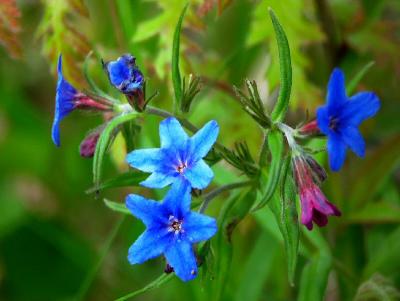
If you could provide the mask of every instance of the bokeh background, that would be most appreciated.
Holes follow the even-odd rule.
[[[262,135],[257,126],[242,110],[232,91],[232,84],[241,86],[245,78],[256,79],[267,109],[273,104],[279,82],[279,71],[277,47],[266,7],[271,6],[279,17],[288,35],[293,61],[293,88],[289,123],[294,126],[309,116],[313,117],[316,107],[324,102],[325,89],[332,67],[341,66],[349,80],[370,61],[376,62],[359,84],[357,90],[374,90],[382,100],[382,107],[377,117],[363,124],[362,130],[368,145],[365,160],[350,154],[342,171],[330,174],[323,188],[329,199],[342,209],[343,217],[331,218],[326,228],[301,235],[316,243],[311,256],[300,255],[294,286],[289,285],[282,239],[269,209],[245,218],[233,234],[231,245],[233,257],[221,300],[318,300],[325,294],[324,300],[399,300],[400,272],[400,200],[399,196],[400,122],[400,0],[263,0],[192,0],[184,21],[181,41],[182,73],[200,75],[203,79],[203,90],[196,99],[189,119],[199,127],[207,120],[216,119],[221,126],[220,141],[231,146],[237,141],[247,141],[254,156],[258,154]],[[63,52],[66,78],[82,89],[88,87],[83,77],[82,64],[89,50],[96,52],[89,64],[91,77],[108,93],[120,97],[108,84],[99,59],[111,60],[126,52],[134,54],[148,81],[148,90],[161,92],[152,105],[170,110],[173,97],[170,76],[170,63],[173,31],[185,0],[42,0],[26,0],[16,1],[0,0],[0,180],[0,300],[36,301],[53,300],[112,300],[144,286],[161,274],[165,266],[161,258],[139,266],[130,266],[126,258],[128,248],[144,228],[140,221],[110,210],[103,203],[103,197],[122,203],[127,193],[137,192],[160,199],[164,193],[133,187],[104,190],[98,197],[84,192],[92,186],[92,160],[80,157],[78,147],[86,132],[103,122],[103,117],[75,112],[61,123],[61,148],[54,147],[50,137],[56,81],[55,65],[58,54]],[[137,300],[214,300],[212,272],[186,284],[176,278],[158,288],[138,297]],[[128,169],[124,161],[124,141],[118,137],[105,162],[104,178],[110,178]],[[142,129],[134,142],[140,146],[158,146],[158,117],[148,117],[141,121]],[[237,180],[241,175],[221,162],[213,167],[216,174],[213,186]],[[228,193],[215,200],[207,213],[216,217]],[[326,164],[325,155],[318,157]],[[116,237],[108,243],[114,231]]]

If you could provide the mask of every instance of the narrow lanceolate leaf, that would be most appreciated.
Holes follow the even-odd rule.
[[[268,147],[271,154],[271,162],[268,171],[266,166],[261,169],[260,182],[260,189],[262,194],[260,202],[256,205],[253,211],[263,208],[272,198],[278,185],[280,178],[282,163],[284,144],[283,134],[279,130],[275,130],[268,133],[267,139],[269,144],[264,144],[264,147]]]
[[[290,97],[292,84],[292,71],[290,51],[289,44],[285,33],[277,17],[270,7],[269,12],[273,25],[275,32],[276,38],[278,45],[279,54],[280,72],[280,89],[278,99],[272,112],[271,116],[273,121],[282,121],[286,114],[289,104]]]
[[[348,96],[352,94],[359,83],[365,75],[374,64],[376,62],[372,61],[371,61],[362,68],[353,78],[349,83],[346,88]]]
[[[239,223],[249,212],[256,197],[256,193],[255,189],[247,189],[238,194],[235,194],[226,202],[221,210],[218,220],[219,224],[218,225],[219,230],[215,240],[216,262],[214,270],[215,274],[215,278],[213,290],[213,300],[221,300],[226,290],[225,289],[230,273],[230,268],[232,257],[232,250],[231,237],[233,231]]]
[[[264,287],[267,280],[276,276],[275,266],[278,253],[281,251],[280,247],[280,243],[275,240],[273,236],[264,230],[253,245],[251,251],[246,258],[241,259],[245,262],[241,263],[242,268],[239,275],[240,279],[235,293],[235,297],[234,301],[253,300],[263,300]]]
[[[130,215],[131,213],[127,207],[126,207],[124,203],[118,203],[113,201],[107,200],[109,199],[104,199],[104,202],[107,207],[112,210],[118,212],[125,214],[126,214]]]
[[[95,186],[99,186],[99,184],[101,177],[101,171],[103,159],[106,152],[109,146],[111,141],[118,131],[119,126],[128,121],[135,119],[139,114],[135,112],[131,112],[131,113],[120,115],[114,118],[108,122],[100,136],[97,143],[93,161],[93,178]]]
[[[180,107],[180,103],[182,99],[182,83],[181,76],[179,68],[180,44],[180,36],[183,19],[188,6],[187,3],[183,9],[175,29],[173,41],[172,56],[172,78],[175,96],[175,101],[176,109]]]
[[[117,176],[111,179],[105,181],[101,183],[97,186],[91,188],[86,191],[87,194],[93,193],[111,188],[123,187],[134,186],[138,186],[140,182],[144,181],[148,176],[149,175],[141,172],[134,171],[130,171],[125,173],[124,173]]]
[[[320,300],[324,300],[324,297],[327,284],[328,276],[330,271],[331,265],[331,258],[322,252],[318,252],[313,255],[309,262],[305,266],[301,275],[300,288],[298,299],[298,301]]]
[[[289,282],[294,286],[294,277],[295,275],[297,262],[299,245],[299,225],[296,206],[296,188],[291,174],[290,161],[290,156],[285,161],[282,171],[280,188],[276,190],[274,197],[269,204],[272,211],[273,212],[284,241],[288,267],[288,274]]]
[[[173,278],[174,273],[168,274],[163,273],[162,275],[161,275],[156,279],[144,287],[128,294],[115,300],[116,301],[123,301],[127,300],[151,290],[155,289],[159,287]]]

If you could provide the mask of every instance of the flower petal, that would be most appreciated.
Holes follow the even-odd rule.
[[[215,219],[205,215],[194,212],[192,212],[186,216],[183,224],[184,232],[188,240],[192,243],[196,243],[202,241],[207,240],[213,236],[217,230],[217,224]]]
[[[55,117],[53,122],[51,136],[52,134],[52,139],[55,145],[59,147],[60,145],[60,132],[59,127],[60,119]]]
[[[343,140],[350,149],[360,157],[364,157],[365,155],[365,142],[361,134],[357,128],[352,126],[349,126],[341,130],[341,135]]]
[[[114,86],[118,86],[126,80],[129,80],[130,76],[130,70],[128,62],[125,60],[124,56],[123,56],[114,61],[112,61],[106,64],[106,68],[109,76],[110,81]]]
[[[163,162],[164,158],[163,153],[160,148],[152,148],[150,149],[143,149],[135,150],[128,154],[126,158],[127,163],[136,168],[142,171],[147,172],[152,172],[157,171]]]
[[[126,197],[126,206],[134,216],[138,218],[148,227],[166,224],[168,223],[168,213],[164,209],[161,203],[155,202],[157,201],[147,199],[139,195],[131,194]]]
[[[346,146],[339,135],[335,133],[331,133],[328,137],[327,147],[328,151],[329,159],[330,166],[333,171],[339,171],[340,169],[343,165],[346,155]]]
[[[212,120],[202,127],[195,135],[190,138],[191,144],[191,148],[193,160],[196,161],[206,156],[216,141],[219,131],[219,126],[216,121]]]
[[[316,112],[317,117],[317,121],[318,127],[323,134],[328,135],[331,131],[331,129],[329,127],[329,115],[327,106],[322,106],[318,108]]]
[[[379,111],[380,107],[380,101],[376,94],[372,92],[360,92],[350,98],[346,103],[342,110],[341,114],[341,118],[345,124],[357,126],[363,121],[368,118],[372,117]]]
[[[62,73],[62,55],[60,55],[58,59],[58,63],[57,67],[58,73],[58,79],[56,91],[55,108],[54,119],[52,127],[52,140],[56,146],[60,146],[60,140],[59,125],[62,119],[72,111],[75,107],[73,102],[75,95],[77,91],[74,87],[65,80]]]
[[[326,215],[322,213],[317,210],[313,210],[313,220],[319,227],[323,227],[327,225],[328,221],[328,219]]]
[[[167,209],[174,217],[178,219],[182,219],[190,212],[191,192],[191,187],[189,183],[182,177],[178,177],[169,190],[164,199],[163,204]]]
[[[333,112],[337,110],[345,103],[347,99],[345,87],[345,81],[344,74],[339,68],[335,68],[331,74],[327,89],[328,89],[326,98],[326,102],[328,107],[329,112]]]
[[[334,215],[335,213],[332,206],[330,206],[330,203],[325,196],[318,186],[314,185],[313,189],[312,189],[314,197],[313,200],[313,207],[321,213],[327,215]]]
[[[212,170],[204,161],[205,160],[198,160],[194,165],[187,168],[184,173],[184,177],[188,180],[193,188],[202,189],[206,188],[214,177],[214,174]]]
[[[312,197],[313,197],[309,190],[307,190],[309,189],[305,190],[300,193],[301,207],[301,223],[307,226],[307,227],[310,231],[312,228],[312,216],[313,210],[312,201]]]
[[[140,184],[145,187],[150,188],[163,188],[167,186],[175,181],[175,177],[172,175],[159,172],[153,172],[146,180],[141,182]]]
[[[171,232],[168,232],[167,228],[163,229],[149,229],[144,232],[132,245],[129,249],[128,254],[128,259],[131,264],[139,264],[156,257],[162,254],[168,247],[172,240]]]
[[[173,117],[171,117],[164,120],[160,123],[159,132],[161,143],[161,148],[167,148],[173,146],[181,146],[186,145],[186,141],[188,137],[177,119]]]
[[[175,244],[168,248],[165,252],[165,254],[168,264],[172,266],[176,274],[180,279],[184,281],[188,281],[194,279],[197,275],[197,265],[196,260],[191,244],[183,240],[177,240]]]

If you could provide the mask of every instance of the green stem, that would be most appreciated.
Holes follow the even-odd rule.
[[[81,286],[78,293],[74,299],[74,300],[78,301],[83,300],[96,276],[103,263],[104,260],[117,234],[126,216],[122,216],[116,223],[110,233],[102,249],[97,262],[87,274],[86,277]]]
[[[154,288],[156,288],[173,278],[174,274],[174,273],[167,274],[163,273],[162,275],[148,285],[144,287],[143,288],[130,293],[126,295],[115,300],[116,301],[124,301],[134,297],[145,292]]]
[[[199,210],[200,213],[203,213],[206,209],[212,200],[213,199],[220,194],[226,191],[246,186],[253,184],[253,181],[241,181],[243,182],[238,182],[224,185],[217,188],[211,191],[207,194],[204,197],[204,201],[201,206]]]

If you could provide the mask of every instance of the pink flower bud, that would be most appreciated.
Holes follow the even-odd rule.
[[[322,192],[318,185],[315,184],[313,177],[313,173],[310,166],[307,162],[306,158],[302,156],[293,157],[294,175],[301,203],[301,223],[305,225],[311,231],[313,227],[313,222],[320,227],[325,226],[328,222],[328,215],[340,216],[341,212],[331,203],[330,203]]]
[[[80,145],[80,154],[82,157],[89,158],[93,157],[96,147],[101,131],[95,131],[91,133],[86,137],[85,138]]]

